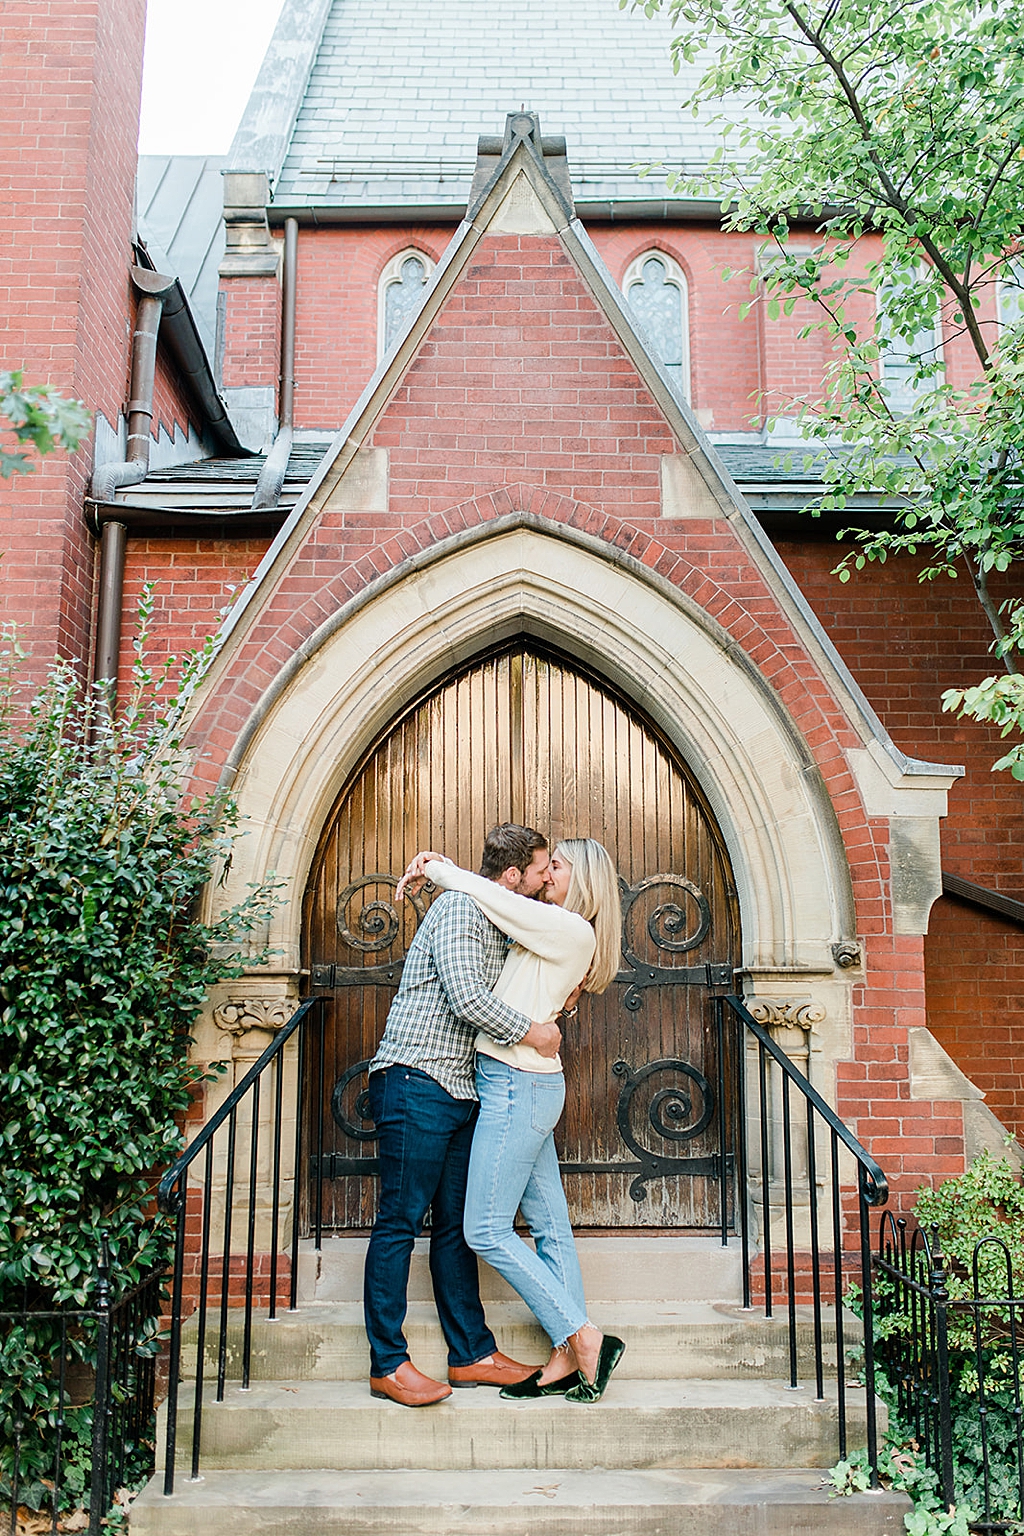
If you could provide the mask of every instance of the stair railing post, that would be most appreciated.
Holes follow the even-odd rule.
[[[936,1437],[939,1454],[938,1470],[942,1500],[948,1510],[955,1504],[949,1363],[948,1320],[949,1296],[946,1271],[939,1245],[937,1229],[933,1226],[930,1245],[931,1263],[929,1278],[929,1292],[933,1315],[933,1339],[937,1418]]]
[[[861,1260],[861,1278],[863,1309],[863,1334],[866,1405],[866,1435],[871,1487],[877,1489],[879,1485],[878,1468],[878,1444],[875,1387],[874,1316],[872,1257],[870,1234],[870,1203],[866,1172],[861,1166],[858,1171],[858,1196]]]
[[[104,1236],[101,1242],[101,1257],[96,1276],[95,1297],[95,1314],[97,1321],[96,1350],[91,1451],[91,1475],[89,1525],[89,1536],[101,1536],[107,1501],[106,1494],[109,1416],[110,1315],[109,1254],[107,1240]]]

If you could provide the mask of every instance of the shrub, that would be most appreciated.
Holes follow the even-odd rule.
[[[900,1341],[912,1333],[914,1322],[896,1284],[883,1274],[875,1277],[876,1386],[889,1411],[888,1433],[879,1468],[885,1480],[909,1493],[915,1506],[905,1523],[914,1536],[950,1535],[974,1525],[983,1509],[1007,1533],[1024,1530],[1019,1510],[1017,1405],[1019,1386],[1014,1377],[1024,1356],[1024,1340],[1016,1307],[993,1305],[1004,1298],[1024,1296],[1024,1185],[1008,1160],[981,1153],[962,1174],[918,1192],[913,1216],[941,1255],[947,1295],[949,1412],[956,1502],[953,1512],[942,1509],[936,1466],[927,1466],[912,1423],[902,1420],[899,1386],[911,1388],[916,1378],[919,1399],[935,1410],[937,1384],[908,1372]],[[832,1478],[837,1493],[868,1485],[866,1455],[858,1453],[833,1469]],[[930,1270],[922,1261],[916,1277],[927,1284]],[[924,1312],[916,1312],[918,1333],[927,1326]],[[979,1309],[970,1305],[976,1295],[990,1303]],[[1012,1346],[1013,1329],[1017,1331],[1017,1361]],[[850,1298],[860,1316],[861,1297]]]
[[[218,792],[196,801],[181,793],[188,762],[182,738],[185,708],[213,655],[213,646],[153,674],[145,662],[146,629],[154,600],[144,594],[131,689],[125,706],[112,715],[102,691],[83,689],[70,665],[56,664],[38,695],[24,703],[17,687],[18,647],[8,636],[0,697],[0,1087],[4,1176],[0,1184],[0,1310],[87,1305],[103,1237],[109,1245],[114,1298],[154,1267],[166,1267],[169,1231],[150,1199],[155,1177],[182,1146],[182,1116],[204,1071],[188,1062],[189,1031],[211,984],[243,969],[239,944],[263,925],[277,899],[270,888],[253,888],[246,899],[207,924],[197,916],[198,897],[229,858],[239,819],[230,798]],[[8,1360],[0,1383],[1,1477],[10,1478],[14,1424],[22,1421],[22,1476],[44,1476],[56,1404],[46,1389],[45,1338],[37,1333],[34,1343],[8,1335],[19,1361]],[[72,1338],[71,1349],[87,1360],[88,1338]]]

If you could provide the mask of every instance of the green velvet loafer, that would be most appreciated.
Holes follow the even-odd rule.
[[[581,1380],[578,1371],[574,1371],[565,1376],[541,1386],[539,1380],[542,1371],[539,1369],[531,1375],[518,1383],[511,1384],[501,1390],[500,1396],[507,1399],[518,1400],[538,1399],[550,1396],[564,1395],[579,1385]]]
[[[625,1352],[625,1343],[613,1335],[605,1335],[602,1341],[594,1383],[589,1382],[580,1374],[578,1385],[565,1393],[566,1401],[576,1403],[592,1403],[598,1401],[603,1394],[613,1371]]]

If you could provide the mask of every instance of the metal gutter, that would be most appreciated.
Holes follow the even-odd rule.
[[[243,538],[275,534],[286,517],[288,509],[281,507],[254,512],[248,509],[234,513],[220,509],[205,511],[177,507],[141,506],[115,501],[102,501],[89,497],[85,502],[87,519],[93,530],[102,536],[108,527],[119,525],[128,533],[198,534]]]
[[[1007,896],[948,872],[942,871],[942,892],[985,910],[990,910],[1024,927],[1024,902]]]
[[[119,487],[137,484],[145,478],[149,465],[158,336],[165,299],[178,281],[140,267],[133,267],[131,276],[138,298],[135,327],[133,335],[125,460],[99,466],[92,475],[91,490],[94,497],[109,501]],[[99,584],[94,670],[94,680],[115,689],[120,647],[123,588],[127,524],[120,518],[107,522],[101,530]]]
[[[189,392],[202,413],[204,427],[208,429],[228,457],[253,457],[253,451],[245,448],[238,439],[224,403],[218,392],[206,353],[180,281],[175,277],[164,298],[161,326],[161,334]]]
[[[465,217],[467,203],[385,203],[373,205],[289,204],[267,205],[267,219],[272,226],[279,226],[292,217],[300,224],[314,226],[337,223],[415,223],[436,222],[456,225]],[[576,199],[577,216],[584,222],[616,222],[721,223],[724,216],[719,203],[708,200],[677,201],[662,199],[627,200],[601,199],[590,202]]]

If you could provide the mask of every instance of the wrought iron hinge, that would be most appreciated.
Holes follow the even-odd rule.
[[[335,964],[320,964],[311,966],[311,983],[314,988],[334,988],[383,985],[397,987],[401,978],[404,961],[399,961],[389,964],[347,967]]]

